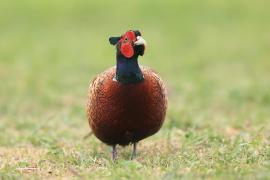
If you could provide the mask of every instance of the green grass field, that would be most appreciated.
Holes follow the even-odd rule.
[[[177,1],[145,0],[128,1],[46,0],[0,1],[0,179],[16,179],[21,177],[39,179],[55,178],[135,179],[202,179],[270,179],[270,173],[270,13],[269,9],[270,1],[264,0],[251,1],[243,0],[199,1],[191,0]],[[166,82],[169,93],[169,107],[165,124],[159,133],[139,143],[137,160],[129,161],[131,147],[119,148],[119,157],[116,163],[112,163],[110,157],[110,148],[99,141],[93,136],[82,139],[90,130],[87,122],[85,109],[88,86],[94,76],[115,63],[115,49],[107,42],[110,35],[119,35],[129,29],[140,29],[148,43],[145,54],[139,62],[156,70]]]

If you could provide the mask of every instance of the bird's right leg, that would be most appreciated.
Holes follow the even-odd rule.
[[[112,161],[115,161],[116,160],[117,152],[116,148],[116,144],[115,143],[112,147]]]
[[[133,145],[133,149],[131,157],[131,161],[132,160],[136,157],[137,143],[138,142],[134,142]]]

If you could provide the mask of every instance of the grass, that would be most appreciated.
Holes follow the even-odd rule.
[[[41,179],[53,178],[137,179],[203,179],[270,179],[270,108],[270,70],[269,2],[262,0],[251,2],[242,0],[202,1],[142,1],[88,1],[84,0],[56,1],[14,0],[0,3],[0,132],[0,179],[34,178]],[[129,29],[140,29],[149,45],[144,57],[140,59],[140,63],[156,69],[166,82],[169,92],[169,108],[165,124],[159,133],[139,143],[137,160],[129,161],[131,147],[120,148],[119,158],[115,164],[110,161],[110,148],[100,142],[93,136],[85,140],[83,138],[89,131],[85,110],[87,88],[92,78],[98,73],[114,64],[115,50],[108,42],[108,36],[122,33]]]

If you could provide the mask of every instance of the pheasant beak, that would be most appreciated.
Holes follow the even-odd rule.
[[[142,45],[146,46],[146,42],[141,36],[137,36],[137,41],[134,42],[135,45]]]

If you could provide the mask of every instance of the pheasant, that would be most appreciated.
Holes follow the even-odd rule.
[[[136,155],[136,146],[139,141],[154,134],[160,130],[165,118],[167,107],[167,93],[163,82],[156,72],[149,68],[138,65],[138,57],[143,56],[146,44],[140,32],[136,30],[129,30],[124,35],[117,37],[110,37],[109,40],[110,44],[116,46],[116,67],[112,67],[95,77],[90,86],[88,94],[87,112],[88,116],[88,121],[94,135],[105,144],[112,146],[112,159],[115,160],[117,155],[116,146],[117,145],[125,146],[133,143],[133,151],[130,159],[134,159]]]

